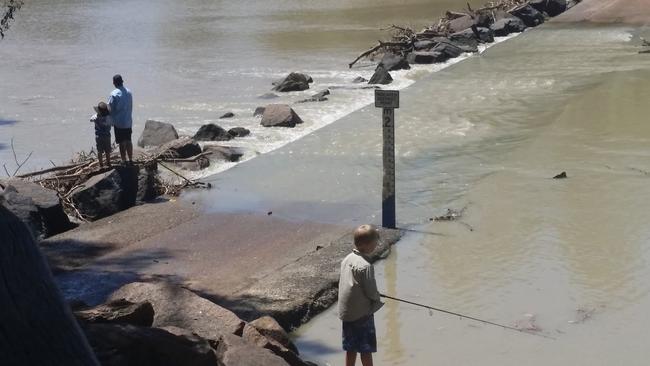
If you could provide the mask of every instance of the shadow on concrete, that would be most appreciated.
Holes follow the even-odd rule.
[[[114,249],[114,245],[107,243],[103,243],[99,244],[67,239],[55,240],[40,243],[39,246],[42,252],[46,257],[53,273],[56,274],[78,268],[108,253]]]
[[[74,240],[61,240],[41,243],[41,250],[46,257],[54,274],[55,280],[65,299],[70,300],[80,300],[89,305],[96,305],[104,302],[111,293],[128,283],[137,282],[157,281],[181,284],[185,279],[175,275],[155,276],[142,274],[146,268],[159,262],[168,260],[173,257],[170,252],[164,249],[158,249],[134,251],[129,252],[127,256],[115,256],[107,258],[101,258],[116,248],[111,243],[93,243]]]

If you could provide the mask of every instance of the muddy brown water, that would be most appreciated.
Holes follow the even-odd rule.
[[[549,24],[494,46],[484,53],[443,69],[416,68],[396,75],[396,87],[402,88],[402,107],[397,112],[398,222],[409,231],[387,260],[377,265],[378,286],[389,294],[510,325],[529,326],[554,337],[555,341],[512,332],[391,302],[377,315],[380,365],[647,365],[649,279],[650,127],[650,56],[638,54],[638,34],[649,38],[648,28]],[[62,162],[79,146],[91,146],[93,133],[87,121],[91,105],[110,91],[110,74],[122,71],[136,96],[136,136],[147,117],[174,122],[182,133],[193,133],[202,123],[215,121],[226,109],[236,112],[235,120],[220,122],[226,127],[241,125],[253,129],[253,136],[234,143],[266,154],[211,178],[219,189],[196,194],[216,211],[271,211],[279,217],[346,224],[378,221],[381,174],[379,112],[368,106],[372,93],[355,90],[335,92],[329,103],[296,107],[307,123],[292,131],[260,129],[251,114],[273,80],[292,70],[306,70],[317,79],[312,91],[332,85],[347,85],[356,75],[368,75],[369,69],[348,70],[345,65],[380,35],[376,28],[392,23],[422,25],[446,9],[464,7],[463,1],[240,1],[136,1],[62,2],[55,7],[44,1],[29,2],[0,50],[4,63],[0,70],[0,162],[12,160],[7,144],[15,137],[20,155],[35,150],[32,166],[47,166],[49,158]],[[295,339],[304,356],[326,364],[341,365],[340,325],[332,309],[298,330]],[[459,222],[430,222],[428,218],[467,206]],[[281,103],[302,99],[308,92],[280,97]],[[562,171],[568,172],[565,180],[550,179]]]
[[[417,95],[418,114],[406,109],[399,112],[398,139],[408,139],[412,145],[400,148],[402,221],[410,219],[415,225],[386,261],[376,266],[380,290],[392,295],[505,324],[530,328],[557,339],[551,340],[505,330],[391,301],[376,316],[379,344],[378,365],[645,365],[648,354],[645,338],[649,324],[650,286],[648,207],[650,203],[649,172],[650,59],[640,57],[633,37],[640,29],[616,27],[565,26],[539,28],[488,50],[480,59],[471,59],[440,73],[406,91]],[[326,364],[341,365],[340,324],[333,308],[297,331],[296,340],[305,355]],[[465,208],[464,215],[458,222],[415,222],[426,219],[427,209]],[[468,126],[461,134],[421,128],[425,122],[441,127],[441,120],[454,127]],[[565,170],[568,179],[550,179]]]

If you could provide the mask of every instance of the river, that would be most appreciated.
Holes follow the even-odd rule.
[[[242,126],[252,130],[252,136],[230,143],[247,149],[247,158],[272,150],[332,122],[370,102],[372,98],[372,90],[349,89],[355,76],[372,76],[372,67],[349,70],[347,64],[386,35],[380,28],[393,24],[408,24],[418,29],[428,24],[447,9],[465,5],[463,1],[449,0],[426,1],[418,0],[297,1],[291,0],[252,1],[187,1],[163,0],[93,1],[63,0],[53,6],[48,0],[27,1],[12,29],[1,43],[0,94],[0,161],[12,167],[14,158],[10,146],[12,137],[20,160],[33,150],[33,155],[23,170],[50,166],[50,159],[58,164],[68,160],[79,150],[89,150],[94,144],[92,125],[88,122],[93,106],[106,98],[112,89],[111,76],[120,72],[134,95],[134,140],[138,137],[147,118],[173,123],[181,134],[192,135],[205,123],[217,123],[225,128]],[[254,108],[270,103],[293,103],[326,88],[336,86],[328,103],[308,103],[293,106],[306,123],[295,130],[264,129],[253,115]],[[260,99],[260,95],[271,92],[271,83],[293,71],[309,73],[315,81],[310,90],[270,100]],[[394,87],[404,87],[436,68],[398,73]],[[229,168],[232,164],[215,164],[206,174]],[[224,120],[217,119],[227,111],[235,112],[235,118]]]
[[[650,165],[648,145],[650,141],[650,56],[639,54],[638,35],[650,36],[648,29],[614,25],[604,26],[545,24],[452,65],[435,68],[422,67],[397,74],[395,88],[402,88],[401,107],[397,112],[398,223],[408,234],[377,267],[379,289],[392,295],[505,324],[534,328],[555,340],[517,333],[389,301],[376,317],[379,343],[376,365],[646,365],[648,353],[645,340],[650,323],[649,244]],[[135,1],[65,1],[54,8],[45,1],[34,1],[21,11],[19,20],[0,48],[3,59],[0,116],[0,161],[12,160],[8,139],[13,136],[20,156],[34,150],[33,167],[64,160],[74,151],[92,145],[92,131],[86,120],[94,103],[110,92],[110,75],[121,71],[136,97],[136,127],[149,117],[173,122],[181,132],[191,134],[204,122],[215,122],[222,112],[232,110],[238,117],[219,124],[251,127],[253,136],[234,142],[264,155],[209,178],[218,189],[187,194],[187,199],[202,198],[215,211],[258,211],[289,219],[352,224],[378,221],[381,173],[380,112],[370,105],[371,91],[335,89],[330,102],[296,106],[306,125],[292,131],[260,129],[251,114],[274,79],[294,70],[309,72],[316,79],[312,91],[282,96],[279,101],[295,101],[326,86],[349,85],[352,78],[372,72],[366,68],[348,70],[346,64],[381,35],[377,28],[393,23],[422,26],[446,9],[463,7],[463,1],[291,1],[189,2]],[[294,338],[304,356],[324,364],[341,365],[340,324],[332,308],[298,330]],[[456,222],[429,221],[449,209],[464,211]],[[568,179],[550,179],[564,170]]]

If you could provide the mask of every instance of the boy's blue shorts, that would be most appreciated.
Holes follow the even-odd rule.
[[[354,321],[348,322],[342,322],[342,345],[344,350],[359,353],[375,353],[377,350],[376,334],[374,320],[374,315],[370,315]]]

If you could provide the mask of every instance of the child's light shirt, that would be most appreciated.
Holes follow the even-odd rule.
[[[341,263],[341,269],[339,285],[339,297],[338,306],[339,318],[344,322],[354,321],[372,314],[381,308],[383,304],[380,300],[380,295],[377,289],[373,266],[358,250],[354,249]]]
[[[95,124],[95,134],[97,137],[106,136],[110,137],[110,132],[112,125],[113,127],[113,122],[110,115],[106,116],[99,116],[96,114],[94,114],[89,121]]]

